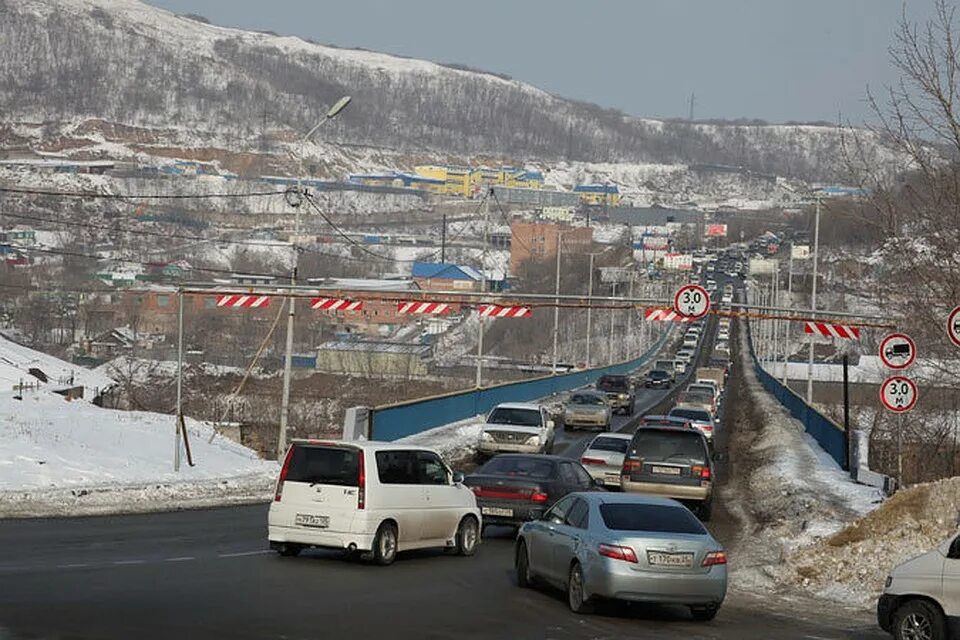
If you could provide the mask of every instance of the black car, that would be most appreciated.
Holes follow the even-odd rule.
[[[537,519],[559,499],[571,492],[597,490],[602,489],[579,462],[564,457],[547,455],[502,454],[494,457],[476,471],[465,478],[464,482],[474,493],[481,512],[484,527],[491,525],[502,525],[518,527],[525,522]]]
[[[660,369],[654,369],[647,373],[644,382],[645,388],[669,388],[673,383],[673,373]]]
[[[634,389],[631,383],[630,377],[626,375],[620,375],[608,374],[600,377],[596,384],[596,389],[606,394],[611,406],[615,412],[619,411],[627,415],[632,415],[635,407],[635,400]]]

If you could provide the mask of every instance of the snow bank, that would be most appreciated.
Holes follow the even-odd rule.
[[[822,596],[866,606],[872,605],[882,590],[885,578],[893,567],[934,547],[956,531],[960,520],[960,478],[952,478],[932,483],[918,485],[895,494],[882,506],[841,531],[810,546],[797,550],[786,557],[783,575],[785,580]]]
[[[470,418],[399,439],[399,442],[429,447],[437,451],[448,462],[455,462],[466,459],[472,456],[476,449],[476,444],[479,438],[484,422],[484,416],[475,416]]]
[[[8,394],[0,395],[0,440],[3,444],[0,460],[0,516],[69,515],[112,512],[153,511],[236,502],[267,500],[278,469],[275,462],[260,460],[253,451],[218,435],[210,445],[211,425],[187,419],[187,428],[195,466],[190,468],[184,460],[179,472],[173,472],[174,417],[155,413],[106,410],[82,401],[69,402],[55,394],[42,391],[25,393],[21,401]]]
[[[781,574],[784,557],[839,531],[857,518],[876,508],[882,498],[876,489],[855,483],[808,435],[800,422],[796,420],[760,385],[748,356],[745,332],[740,332],[740,370],[743,374],[743,395],[731,409],[743,413],[733,418],[741,421],[737,438],[730,446],[736,448],[732,481],[724,490],[724,499],[732,513],[744,523],[744,536],[739,541],[732,565],[737,583],[744,588],[776,588],[783,585]]]

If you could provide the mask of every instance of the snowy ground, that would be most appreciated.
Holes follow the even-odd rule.
[[[91,392],[86,395],[91,398],[94,389],[104,389],[114,384],[107,373],[99,371],[93,371],[17,344],[0,336],[0,388],[0,392],[11,390],[22,382],[26,385],[40,384],[44,388],[57,389],[73,386],[82,386]],[[34,376],[30,374],[29,369],[39,369],[48,379],[48,383],[42,383]]]
[[[268,500],[277,472],[276,462],[260,460],[254,452],[219,435],[209,444],[212,426],[189,419],[186,424],[195,467],[186,463],[185,456],[179,473],[173,471],[175,422],[173,416],[155,413],[117,411],[100,408],[85,400],[68,401],[52,391],[57,385],[51,383],[17,394],[6,388],[0,392],[0,517],[67,515],[151,511]],[[44,368],[50,376],[68,370],[79,384],[103,387],[113,383],[105,372],[98,370],[90,371],[0,339],[0,375],[7,379],[29,366]]]

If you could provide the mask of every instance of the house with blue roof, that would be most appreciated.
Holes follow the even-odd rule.
[[[577,194],[583,204],[594,205],[619,206],[621,200],[621,196],[618,187],[613,185],[590,184],[592,185],[579,185],[575,187],[573,191]]]
[[[446,263],[437,263],[416,261],[413,265],[411,276],[414,282],[423,290],[437,290],[450,291],[455,290],[480,291],[483,278],[483,274],[473,267]]]

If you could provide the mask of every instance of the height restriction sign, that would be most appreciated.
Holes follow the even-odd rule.
[[[904,413],[912,409],[916,403],[917,399],[918,391],[916,384],[910,379],[902,376],[893,376],[886,379],[882,384],[880,394],[883,405],[889,410],[895,413]]]
[[[948,318],[947,325],[947,332],[950,339],[954,345],[960,347],[960,306],[958,306],[953,309]]]
[[[680,287],[675,295],[674,304],[674,309],[678,315],[695,319],[705,316],[709,310],[710,305],[709,296],[706,290],[701,285],[689,284]]]
[[[879,353],[881,360],[886,367],[899,370],[908,368],[914,361],[916,357],[916,346],[914,342],[908,335],[901,333],[893,333],[888,335],[880,342]]]

